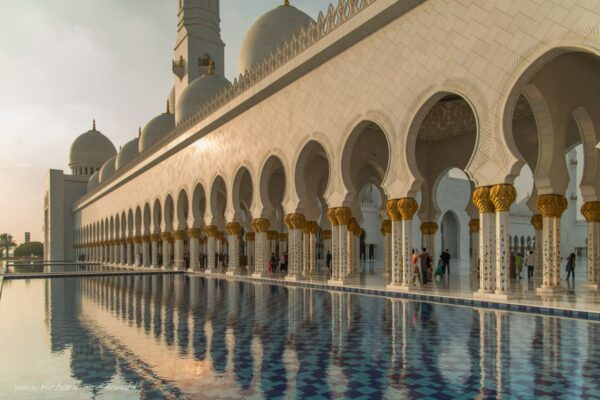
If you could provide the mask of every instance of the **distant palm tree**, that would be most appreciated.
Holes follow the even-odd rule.
[[[6,233],[2,233],[1,235],[0,233],[0,248],[1,248],[5,249],[6,253],[6,258],[8,258],[10,249],[16,247],[16,243],[14,240],[12,235]]]

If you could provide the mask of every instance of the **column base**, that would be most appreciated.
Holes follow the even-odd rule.
[[[235,270],[228,270],[225,275],[228,276],[234,276],[239,275],[239,270],[237,269]]]
[[[509,294],[498,294],[492,291],[488,291],[486,290],[484,291],[480,290],[478,291],[473,293],[473,298],[479,300],[507,300],[511,298],[514,298]]]
[[[216,269],[207,268],[204,272],[205,274],[210,275],[217,274],[217,273]]]
[[[567,289],[559,286],[560,287],[540,287],[536,289],[536,293],[540,295],[561,295],[567,292]]]
[[[594,282],[586,282],[581,286],[584,288],[592,290],[598,290],[599,288],[599,284]]]
[[[301,278],[297,275],[288,275],[284,277],[285,282],[286,281],[297,281]]]
[[[333,286],[344,286],[346,282],[344,279],[329,279],[328,281],[327,279],[327,284]]]
[[[263,278],[265,275],[263,273],[259,272],[256,272],[252,273],[251,277],[254,278]]]
[[[405,292],[409,292],[413,291],[418,288],[417,287],[413,285],[397,284],[387,284],[386,289],[394,291]]]

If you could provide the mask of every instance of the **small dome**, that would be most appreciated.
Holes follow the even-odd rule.
[[[202,105],[212,98],[215,95],[230,84],[230,83],[227,79],[215,74],[206,74],[197,78],[189,84],[181,94],[177,100],[176,117],[176,122],[177,124],[188,117],[199,111]]]
[[[99,177],[99,183],[103,183],[113,175],[115,171],[116,160],[116,156],[113,157],[106,161],[100,170]]]
[[[92,129],[78,136],[71,145],[69,153],[69,165],[74,171],[79,167],[93,168],[93,170],[99,169],[108,159],[116,155],[116,149],[112,142],[104,135],[95,129],[95,121]]]
[[[298,9],[288,4],[284,4],[268,12],[260,17],[255,21],[246,35],[241,50],[238,65],[238,72],[242,74],[254,65],[269,55],[282,45],[303,27],[307,27],[313,20],[311,17]]]
[[[90,191],[94,189],[99,186],[99,179],[100,171],[95,171],[90,177],[87,184],[87,191]]]
[[[175,116],[169,112],[169,105],[167,105],[167,112],[161,114],[150,120],[142,130],[139,141],[139,151],[140,153],[146,150],[159,140],[169,133],[175,126]]]
[[[129,142],[124,145],[120,150],[116,158],[115,168],[117,172],[122,169],[129,163],[136,158],[139,153],[139,139],[135,138]]]

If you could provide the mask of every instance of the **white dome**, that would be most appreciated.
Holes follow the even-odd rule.
[[[169,133],[175,126],[175,116],[168,112],[166,112],[157,116],[148,122],[141,132],[139,143],[139,151],[140,153],[146,150],[159,140]]]
[[[95,129],[95,123],[94,128],[80,135],[71,145],[69,153],[69,165],[74,171],[76,167],[89,167],[95,170],[100,168],[108,159],[116,155],[116,149],[112,142],[104,135]]]
[[[313,21],[310,16],[290,5],[282,5],[270,11],[263,15],[255,21],[246,35],[242,46],[238,63],[238,72],[242,74],[256,64],[273,52],[286,41],[291,38],[294,33],[307,26]]]
[[[88,181],[87,186],[87,191],[90,191],[94,189],[99,186],[99,177],[100,171],[97,171],[91,175]]]
[[[209,100],[215,95],[230,84],[228,80],[215,74],[206,74],[197,78],[188,85],[177,100],[176,109],[176,123],[178,124],[183,120],[192,115],[200,110],[201,106]]]
[[[99,175],[99,183],[101,183],[105,181],[111,177],[114,173],[116,169],[115,170],[116,160],[116,155],[105,162],[103,166],[101,167]]]
[[[135,138],[129,142],[124,145],[120,150],[116,158],[115,168],[117,172],[122,169],[129,163],[136,158],[139,153],[139,139]]]

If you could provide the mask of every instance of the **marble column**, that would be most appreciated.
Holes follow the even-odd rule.
[[[480,220],[478,219],[471,219],[469,223],[470,230],[471,236],[470,238],[471,242],[471,265],[470,272],[475,276],[479,276],[480,272],[479,265],[479,242]]]
[[[505,299],[515,295],[510,292],[510,277],[509,273],[510,267],[510,214],[509,216],[510,207],[514,202],[516,198],[516,191],[513,185],[509,184],[500,184],[493,186],[490,190],[490,197],[495,209],[495,234],[496,282],[495,295]]]
[[[408,197],[399,199],[396,204],[398,210],[400,214],[402,236],[400,250],[400,257],[402,265],[402,278],[398,288],[399,290],[408,291],[415,288],[414,281],[414,269],[412,265],[413,233],[413,218],[418,209],[418,202],[413,198]]]
[[[422,244],[427,250],[430,256],[432,261],[433,267],[435,270],[435,263],[437,262],[436,251],[436,245],[435,247],[436,239],[436,234],[439,228],[437,223],[432,221],[426,221],[421,223],[421,227],[420,228],[422,236]]]
[[[391,221],[391,228],[390,235],[391,239],[390,244],[390,251],[391,257],[390,261],[391,267],[391,279],[388,287],[394,288],[401,285],[402,279],[402,263],[401,252],[402,234],[401,229],[402,229],[400,212],[398,210],[397,205],[398,199],[390,199],[386,204],[386,208],[387,214]]]
[[[302,253],[303,251],[302,275],[306,275],[310,273],[310,228],[312,221],[306,221],[302,230]]]
[[[123,237],[120,241],[120,246],[119,244],[120,250],[120,263],[121,265],[125,265],[127,264],[126,249],[126,239],[124,238]]]
[[[189,238],[190,254],[190,269],[193,271],[200,271],[200,246],[201,228],[189,228],[187,232]]]
[[[358,224],[355,218],[351,216],[347,229],[347,263],[348,267],[346,272],[348,276],[353,273],[356,269],[357,265],[356,252],[356,246],[355,235]]]
[[[269,252],[267,233],[271,222],[265,218],[258,218],[251,221],[255,232],[255,269],[253,275],[251,276],[259,278],[268,275],[268,261],[269,263],[268,250]]]
[[[184,239],[186,236],[186,230],[177,230],[173,232],[174,248],[174,270],[185,270],[184,247]]]
[[[214,225],[209,225],[205,227],[205,231],[207,239],[207,252],[206,250],[207,258],[207,265],[205,273],[210,274],[216,273],[217,264],[216,260],[217,244],[218,227]]]
[[[149,235],[145,235],[143,236],[142,237],[142,265],[145,267],[150,267],[151,263],[150,256],[150,237]]]
[[[160,233],[157,232],[150,235],[152,252],[151,250],[151,267],[154,268],[160,268],[160,266],[158,262],[158,244],[161,238]]]
[[[563,195],[557,194],[546,194],[538,196],[536,205],[543,218],[542,241],[543,239],[543,267],[542,286],[536,290],[540,294],[560,294],[566,292],[565,288],[561,286],[560,279],[560,225],[561,217],[568,204],[567,200]]]
[[[127,265],[131,266],[134,265],[133,252],[134,238],[131,237],[127,239],[126,251],[127,253]]]
[[[288,237],[287,233],[279,233],[278,236],[279,245],[279,249],[278,262],[285,253],[287,250],[287,245]]]
[[[289,217],[285,218],[288,219],[291,229],[288,226],[288,234],[290,238],[290,261],[287,275],[284,279],[288,280],[297,280],[301,272],[301,268],[303,267],[303,249],[303,230],[306,222],[303,214],[297,213],[289,214]]]
[[[317,261],[316,238],[316,234],[318,229],[318,225],[316,221],[312,221],[310,227],[308,240],[309,242],[309,273],[317,273]]]
[[[391,276],[391,258],[392,260],[391,253],[391,220],[385,218],[382,222],[380,231],[382,235],[383,239],[383,254],[384,272],[384,276]]]
[[[534,227],[535,233],[534,260],[534,278],[542,278],[543,266],[543,218],[541,214],[536,214],[531,217],[531,223]]]
[[[162,260],[162,269],[172,269],[171,260],[171,246],[172,236],[171,232],[162,232],[161,235],[163,251],[162,252],[163,259]]]
[[[599,200],[594,202],[586,202],[582,207],[581,211],[587,222],[587,280],[585,284],[585,287],[596,290],[599,288],[600,282],[600,204]]]
[[[335,214],[338,222],[338,254],[339,274],[338,279],[340,283],[344,283],[348,275],[349,260],[348,257],[348,242],[347,237],[348,227],[351,217],[351,209],[348,207],[338,207]]]
[[[480,214],[479,245],[479,250],[480,286],[478,291],[474,297],[485,297],[494,292],[495,288],[495,213],[494,205],[490,198],[490,187],[477,187],[473,192],[472,200],[474,205],[478,208]]]
[[[229,261],[228,270],[226,274],[232,276],[235,274],[239,274],[240,266],[240,242],[241,226],[239,222],[229,222],[226,227],[228,234],[227,238],[228,240],[228,255]]]
[[[255,232],[246,232],[246,252],[247,266],[246,264],[248,274],[254,272],[255,250]]]
[[[327,212],[327,217],[331,225],[331,253],[332,257],[331,266],[331,276],[329,280],[328,279],[328,284],[339,284],[344,283],[339,281],[339,244],[338,246],[339,238],[339,228],[338,221],[336,215],[337,208],[330,208]]]

